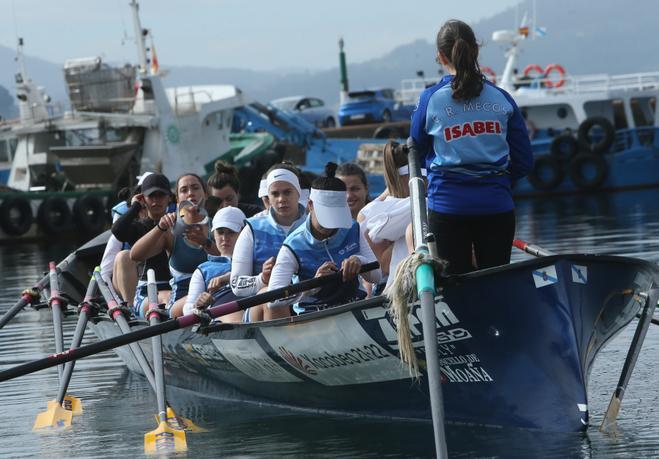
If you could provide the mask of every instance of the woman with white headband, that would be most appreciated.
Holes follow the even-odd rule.
[[[361,234],[358,223],[352,219],[346,196],[346,187],[343,181],[335,177],[337,165],[329,162],[325,167],[326,177],[320,177],[313,182],[308,205],[309,214],[305,222],[287,237],[278,253],[268,289],[273,290],[289,285],[295,275],[301,281],[330,274],[340,270],[344,273],[341,281],[308,293],[300,299],[285,299],[268,304],[268,310],[272,318],[286,317],[290,315],[289,305],[299,300],[299,312],[315,311],[330,306],[341,304],[365,297],[366,293],[361,290],[356,276],[363,264],[376,261],[375,256]],[[370,282],[377,283],[380,278],[380,269],[361,274]]]
[[[263,289],[268,285],[272,269],[275,263],[275,258],[284,240],[288,234],[304,222],[306,215],[304,207],[299,204],[301,191],[298,177],[291,166],[286,164],[280,164],[273,167],[266,177],[270,207],[267,215],[259,215],[249,218],[246,226],[240,234],[237,240],[232,261],[231,278],[231,287],[234,294],[239,297],[254,295]],[[249,309],[244,316],[244,321],[257,321],[263,319],[263,307],[254,307]]]
[[[358,217],[363,231],[382,268],[383,273],[387,278],[386,286],[390,285],[393,281],[397,266],[409,253],[405,237],[406,229],[410,223],[409,170],[407,163],[407,148],[394,141],[390,141],[385,145],[384,152],[385,177],[386,189],[384,193],[363,208]]]

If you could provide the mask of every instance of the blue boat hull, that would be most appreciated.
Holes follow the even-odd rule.
[[[657,274],[655,265],[636,259],[607,256],[576,255],[546,257],[446,279],[436,306],[437,335],[446,417],[449,422],[562,431],[584,431],[588,424],[588,377],[595,357],[602,346],[634,318]],[[398,358],[395,326],[380,300],[376,298],[290,319],[257,324],[218,324],[205,330],[206,335],[182,329],[164,336],[167,383],[208,396],[256,401],[306,409],[385,417],[430,419],[430,406],[426,374],[414,381]],[[411,320],[413,342],[423,369],[421,326],[415,306]],[[108,318],[99,318],[92,327],[103,340],[118,333],[117,327]],[[126,348],[116,350],[132,370],[139,372],[138,366]],[[143,349],[150,356],[150,343],[144,342]],[[146,324],[137,321],[132,326],[140,327]]]

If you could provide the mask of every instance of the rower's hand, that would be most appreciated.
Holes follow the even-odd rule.
[[[208,239],[208,236],[205,230],[205,225],[193,224],[195,225],[190,225],[185,228],[183,233],[185,238],[189,241],[193,243],[203,247]]]
[[[335,263],[330,261],[325,261],[317,270],[315,276],[316,277],[326,276],[327,275],[332,274],[338,271],[338,269]]]
[[[344,282],[352,278],[358,274],[361,268],[361,260],[356,256],[354,255],[342,261],[341,269],[343,274],[343,280]]]
[[[208,292],[212,293],[218,290],[228,284],[230,277],[230,273],[227,273],[211,279],[208,283],[208,289],[207,287]]]
[[[269,284],[270,277],[274,266],[276,261],[276,257],[270,257],[270,258],[266,260],[262,266],[262,274],[261,272],[262,279],[265,284]]]
[[[200,294],[200,295],[197,299],[194,305],[195,308],[198,309],[204,310],[208,308],[213,302],[213,298],[211,294],[207,292],[204,292]]]
[[[176,214],[177,213],[173,212],[172,213],[168,213],[162,216],[158,223],[158,226],[163,229],[171,229],[175,226],[176,222]]]
[[[145,207],[146,209],[146,203],[144,195],[142,193],[138,193],[133,196],[131,200],[131,207],[135,202],[139,202],[144,210]]]

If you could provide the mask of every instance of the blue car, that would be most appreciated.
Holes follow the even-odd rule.
[[[336,120],[334,112],[325,105],[324,101],[318,98],[298,96],[289,97],[272,100],[269,104],[280,110],[291,112],[301,117],[318,127],[332,128],[336,126]]]
[[[361,91],[349,92],[348,97],[340,107],[338,113],[339,123],[343,126],[354,124],[382,122],[387,122],[392,121],[397,104],[394,98],[394,90],[389,88],[381,88]]]

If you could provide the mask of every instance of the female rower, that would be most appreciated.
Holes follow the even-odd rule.
[[[232,260],[231,277],[231,287],[234,294],[239,297],[249,296],[256,294],[268,285],[275,258],[284,240],[289,233],[303,223],[306,215],[304,207],[299,204],[301,191],[296,168],[285,164],[276,164],[269,172],[266,179],[270,207],[267,215],[250,217],[247,221],[247,225],[238,237]],[[244,314],[245,322],[263,320],[264,312],[262,307],[253,307]]]
[[[407,165],[407,148],[394,141],[390,141],[385,145],[384,152],[385,177],[386,189],[381,195],[362,209],[359,218],[361,226],[372,249],[379,261],[383,274],[387,279],[386,286],[390,285],[393,281],[397,266],[409,253],[406,241],[406,229],[410,222],[409,175],[409,169]]]
[[[362,208],[367,204],[369,196],[368,184],[365,172],[360,166],[355,163],[344,163],[339,165],[336,172],[336,176],[345,183],[347,190],[347,200],[351,213],[353,219],[357,219],[357,217]]]
[[[242,211],[235,207],[223,207],[213,216],[211,231],[217,248],[220,253],[220,256],[208,255],[208,261],[200,265],[194,272],[191,279],[187,299],[183,310],[183,314],[189,314],[196,305],[203,307],[216,301],[229,301],[236,299],[229,286],[231,267],[231,260],[238,235],[244,226],[246,217]],[[243,314],[241,310],[240,312],[221,317],[223,322],[240,322]]]
[[[214,174],[210,176],[207,182],[209,195],[207,202],[207,209],[210,216],[212,217],[218,209],[230,206],[239,208],[246,216],[250,217],[260,212],[261,208],[256,205],[248,203],[240,202],[240,184],[236,168],[218,159],[214,165]]]
[[[515,216],[511,188],[513,183],[524,176],[532,169],[533,157],[525,123],[520,111],[510,95],[502,89],[489,82],[481,73],[478,62],[479,47],[472,29],[462,21],[450,20],[443,25],[437,34],[437,58],[448,73],[441,81],[423,92],[412,118],[411,135],[429,169],[428,207],[430,229],[436,237],[439,256],[448,260],[448,273],[464,273],[474,269],[472,262],[472,244],[478,268],[486,268],[510,262],[511,246],[515,230]]]
[[[197,175],[192,173],[186,173],[179,177],[176,184],[176,195],[179,206],[178,211],[163,215],[155,227],[133,245],[130,255],[133,260],[140,261],[148,258],[166,249],[169,256],[169,266],[172,277],[171,283],[172,291],[167,306],[171,317],[177,317],[181,315],[192,274],[199,265],[207,260],[208,254],[219,255],[216,247],[209,238],[207,219],[202,219],[205,212],[203,205],[207,195],[205,182]],[[177,224],[177,219],[182,219],[178,226],[183,229],[175,235],[173,230]],[[188,225],[185,221],[188,217],[192,219]]]
[[[311,311],[365,297],[366,293],[361,290],[356,276],[363,264],[376,261],[375,256],[360,232],[359,224],[352,219],[346,198],[346,185],[335,176],[337,165],[329,162],[325,167],[326,177],[320,177],[313,182],[308,206],[309,214],[305,222],[288,236],[278,254],[272,273],[268,290],[274,290],[289,285],[296,274],[300,281],[342,271],[342,282],[333,283],[304,296],[299,305],[301,312]],[[273,318],[286,317],[290,315],[290,304],[298,300],[291,298],[267,304]],[[368,282],[377,283],[380,278],[380,269],[361,274]]]

